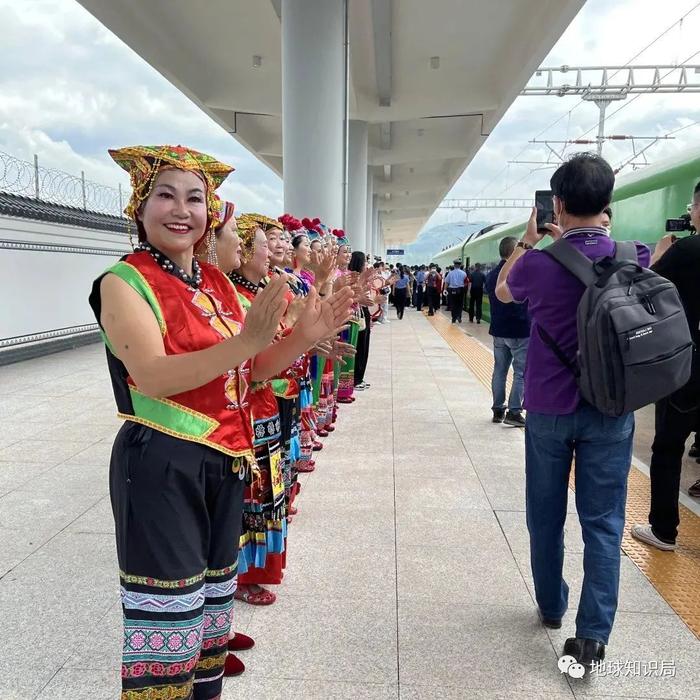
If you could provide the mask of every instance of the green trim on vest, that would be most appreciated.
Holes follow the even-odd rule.
[[[285,398],[289,390],[290,382],[288,379],[275,378],[269,382],[274,395],[278,397]]]
[[[236,289],[236,293],[238,297],[239,302],[243,310],[247,313],[251,307],[252,303],[247,297]],[[235,284],[234,287],[235,289]]]
[[[105,272],[116,275],[127,283],[145,299],[152,309],[158,322],[162,336],[166,336],[167,328],[162,311],[156,296],[147,281],[138,269],[132,265],[123,261],[119,261]]]
[[[135,417],[144,419],[179,435],[199,439],[205,438],[215,430],[219,425],[217,421],[203,414],[187,408],[167,399],[158,399],[147,396],[134,387],[129,386]]]

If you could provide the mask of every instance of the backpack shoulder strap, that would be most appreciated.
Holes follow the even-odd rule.
[[[620,241],[616,242],[615,257],[615,261],[631,261],[638,262],[637,248],[634,241]]]
[[[597,280],[592,261],[586,256],[578,251],[564,238],[561,238],[541,251],[553,258],[582,282],[586,286],[590,286]]]

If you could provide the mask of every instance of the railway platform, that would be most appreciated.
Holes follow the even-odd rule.
[[[372,385],[341,411],[335,433],[326,440],[314,473],[303,476],[298,513],[290,526],[287,570],[275,604],[265,608],[236,603],[234,627],[256,639],[256,648],[239,654],[248,668],[242,676],[226,680],[223,698],[309,699],[455,699],[700,698],[698,577],[690,580],[700,561],[697,513],[684,505],[679,551],[672,553],[641,552],[624,539],[619,608],[603,670],[579,680],[557,668],[564,639],[573,635],[575,608],[568,610],[561,631],[545,630],[538,622],[532,590],[525,513],[523,430],[490,423],[489,349],[480,333],[454,328],[440,315],[430,319],[410,308],[403,319],[373,329],[367,381]],[[97,700],[117,697],[121,639],[119,590],[107,475],[111,443],[118,428],[102,346],[92,345],[4,367],[0,373],[0,538],[0,699]],[[566,528],[566,573],[575,607],[581,580],[582,543],[572,496]],[[645,480],[640,446],[631,478],[631,507],[643,512]]]

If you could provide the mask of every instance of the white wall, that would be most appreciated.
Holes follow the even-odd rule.
[[[60,329],[95,324],[95,319],[87,301],[93,280],[109,266],[130,250],[127,235],[60,224],[0,216],[0,269],[2,273],[2,302],[0,306],[0,343],[10,338],[51,332]],[[69,246],[68,251],[58,246]]]

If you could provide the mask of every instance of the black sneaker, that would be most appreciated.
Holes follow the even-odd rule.
[[[690,486],[688,490],[688,494],[692,497],[696,498],[700,497],[700,479]]]
[[[505,409],[492,409],[493,414],[492,421],[494,423],[502,423],[504,419],[505,415]]]
[[[517,413],[508,411],[505,416],[504,420],[504,424],[511,426],[518,427],[525,427],[526,422],[524,418],[521,413]]]
[[[688,454],[689,457],[694,458],[700,458],[700,449],[696,443],[692,443],[694,444],[690,447]]]

